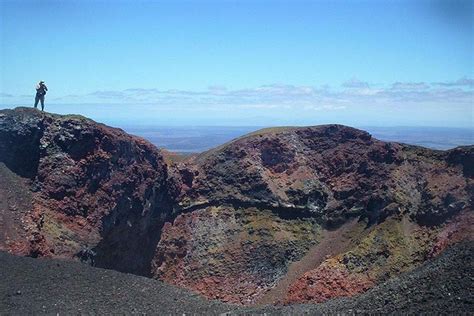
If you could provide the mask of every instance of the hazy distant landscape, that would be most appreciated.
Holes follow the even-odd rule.
[[[381,140],[388,141],[394,141],[416,145],[422,146],[434,149],[439,149],[444,150],[453,148],[459,146],[471,145],[474,144],[474,129],[462,128],[423,127],[365,127],[363,129],[368,131],[375,137]]]
[[[202,152],[215,147],[236,138],[264,127],[202,127],[139,127],[125,126],[124,129],[129,133],[140,136],[148,140],[158,147],[176,152],[189,153]],[[470,145],[474,144],[474,129],[460,128],[424,127],[359,127],[371,133],[375,138],[386,141],[393,141],[422,146],[434,149],[446,150],[459,146]]]

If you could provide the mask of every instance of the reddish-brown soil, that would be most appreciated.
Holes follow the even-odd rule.
[[[285,276],[279,280],[275,287],[266,292],[256,303],[260,305],[283,303],[287,295],[290,286],[307,272],[316,268],[325,260],[333,256],[346,251],[356,242],[352,239],[357,237],[357,231],[362,230],[361,225],[356,218],[337,229],[331,230],[324,230],[322,239],[319,243],[309,249],[303,258],[290,264],[287,272]]]

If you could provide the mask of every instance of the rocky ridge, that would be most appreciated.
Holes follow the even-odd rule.
[[[144,140],[127,134],[118,129],[111,128],[80,116],[62,116],[42,113],[33,109],[19,108],[15,110],[3,110],[0,114],[0,161],[4,167],[23,179],[22,192],[31,196],[32,202],[20,210],[13,210],[12,215],[21,216],[21,226],[17,228],[28,238],[0,240],[1,247],[14,253],[36,257],[47,256],[82,259],[103,267],[145,275],[149,269],[150,258],[159,237],[160,224],[172,211],[171,187],[167,183],[167,168],[160,151]]]

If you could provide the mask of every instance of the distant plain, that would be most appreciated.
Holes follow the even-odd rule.
[[[248,126],[236,127],[220,127],[216,126],[208,127],[202,126],[188,127],[119,126],[129,133],[142,137],[146,139],[158,147],[166,149],[170,151],[182,153],[196,153],[205,151],[220,145],[241,136],[263,128],[263,127]],[[399,142],[426,147],[434,149],[445,150],[459,146],[474,145],[474,129],[464,128],[430,127],[357,127],[371,133],[373,137],[381,140]]]

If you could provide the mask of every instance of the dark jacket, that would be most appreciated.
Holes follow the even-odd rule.
[[[47,86],[44,84],[38,84],[36,88],[36,95],[39,96],[44,96],[48,90]]]

